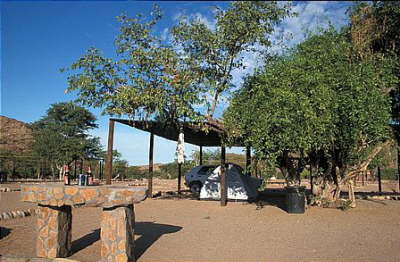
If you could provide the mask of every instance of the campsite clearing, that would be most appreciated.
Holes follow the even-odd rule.
[[[186,199],[148,199],[134,207],[136,216],[135,248],[138,261],[248,261],[322,261],[326,262],[341,261],[379,261],[396,262],[400,261],[400,237],[400,201],[389,200],[379,201],[358,200],[358,207],[345,212],[336,209],[310,208],[302,215],[288,214],[280,208],[264,203],[263,209],[254,204],[229,202],[227,207],[221,208],[217,201],[201,201]],[[73,242],[71,258],[85,262],[97,261],[100,257],[100,238],[99,227],[101,208],[75,208],[73,212],[72,238]],[[7,255],[35,256],[35,216],[16,219],[0,221],[0,225],[6,228],[7,236],[0,238],[0,254]],[[174,187],[174,180],[167,182]]]

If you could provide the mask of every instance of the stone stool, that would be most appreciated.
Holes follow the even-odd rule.
[[[134,188],[126,186],[114,186],[110,185],[85,187],[81,186],[66,186],[59,184],[44,184],[42,185],[21,185],[21,191],[22,201],[38,203],[39,211],[37,218],[37,227],[38,231],[37,244],[37,256],[47,258],[68,257],[71,247],[72,212],[70,207],[77,206],[103,207],[101,226],[101,261],[113,262],[116,261],[134,261],[134,204],[143,201],[146,197],[146,188]]]

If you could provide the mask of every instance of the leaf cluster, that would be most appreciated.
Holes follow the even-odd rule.
[[[347,165],[355,163],[364,157],[373,146],[389,138],[390,134],[390,97],[383,91],[399,82],[393,71],[393,61],[387,58],[359,60],[354,54],[352,45],[343,34],[330,27],[320,34],[310,35],[307,39],[285,55],[270,60],[262,71],[248,78],[244,86],[234,97],[224,117],[226,123],[229,127],[233,136],[243,136],[244,140],[262,157],[267,157],[275,161],[286,151],[301,155],[319,152],[331,159],[335,159],[337,165]]]
[[[76,159],[97,157],[101,152],[101,147],[99,137],[92,137],[87,134],[88,130],[97,127],[96,121],[96,117],[86,109],[70,102],[68,103],[60,103],[54,104],[47,110],[47,114],[37,121],[31,124],[33,131],[35,141],[33,145],[33,153],[43,159],[51,160],[60,165],[68,163]]]

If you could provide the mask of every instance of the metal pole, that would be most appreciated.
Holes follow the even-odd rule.
[[[220,203],[221,206],[226,206],[227,204],[227,188],[226,177],[225,162],[226,154],[225,145],[221,145],[221,173],[220,186],[221,190]]]
[[[200,144],[199,157],[199,163],[200,161],[199,165],[203,165],[203,148]]]
[[[178,165],[178,194],[181,194],[181,173],[182,165],[180,162]]]
[[[152,132],[150,136],[149,155],[149,169],[148,186],[148,197],[151,198],[152,198],[152,192],[153,168],[153,158],[154,140],[154,135]]]
[[[105,166],[105,172],[106,184],[111,184],[112,171],[113,151],[113,143],[114,131],[114,127],[115,121],[110,119],[109,122],[109,126],[108,143],[107,156]]]
[[[379,192],[382,192],[381,176],[381,174],[380,165],[379,167],[378,165],[378,186]]]

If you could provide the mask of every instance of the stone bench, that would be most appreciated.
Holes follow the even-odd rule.
[[[39,210],[37,217],[37,230],[38,234],[37,238],[36,251],[38,257],[52,258],[69,256],[71,246],[71,239],[72,217],[71,207],[78,206],[103,207],[101,222],[101,261],[113,262],[114,261],[134,261],[134,208],[133,204],[138,203],[146,198],[146,189],[123,186],[103,185],[105,186],[66,186],[59,184],[44,184],[42,185],[21,185],[21,200],[27,202],[33,202],[38,204]]]

